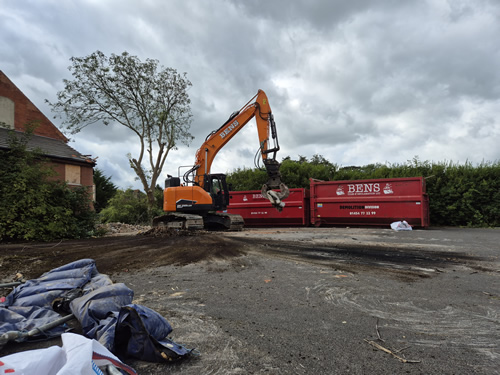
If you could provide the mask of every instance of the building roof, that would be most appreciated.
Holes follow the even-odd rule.
[[[14,109],[14,123],[9,125],[14,126],[15,130],[21,131],[25,131],[27,124],[35,123],[38,125],[34,130],[34,134],[42,136],[49,137],[67,142],[68,140],[64,135],[34,104],[0,69],[0,95],[15,102]]]
[[[95,165],[95,160],[87,156],[81,154],[63,141],[47,137],[36,135],[32,135],[28,142],[27,147],[28,150],[40,149],[43,154],[51,158],[62,159],[79,163],[87,163],[93,166]],[[0,128],[0,149],[9,149],[8,135],[11,131],[15,136],[19,137],[25,133],[9,129]]]

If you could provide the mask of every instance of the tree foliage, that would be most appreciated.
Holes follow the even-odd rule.
[[[449,162],[434,163],[416,158],[401,164],[370,164],[363,166],[354,166],[340,167],[331,163],[320,155],[316,155],[310,160],[300,156],[298,160],[292,160],[288,157],[283,160],[280,170],[283,182],[290,188],[309,188],[309,178],[324,180],[353,180],[410,177],[424,177],[426,182],[426,189],[429,196],[430,216],[432,225],[468,226],[489,226],[496,227],[500,226],[500,162],[484,162],[475,166],[468,162],[462,165]],[[258,169],[238,169],[228,175],[228,180],[233,186],[233,190],[259,190],[267,177],[265,171]]]
[[[60,238],[82,238],[93,234],[95,223],[95,214],[90,205],[91,199],[89,192],[84,187],[71,189],[64,183],[53,179],[54,173],[40,153],[27,150],[26,145],[31,134],[29,131],[21,137],[17,137],[12,133],[9,137],[9,150],[0,152],[0,215],[0,240],[27,240],[48,241]]]
[[[98,213],[104,208],[108,205],[109,200],[113,197],[117,190],[117,187],[111,181],[111,177],[106,177],[103,172],[99,169],[94,169],[94,173],[93,178],[96,189],[96,200],[94,206],[97,213]]]
[[[109,201],[108,205],[100,213],[100,219],[102,223],[117,222],[136,225],[150,224],[150,218],[148,215],[148,202],[146,194],[140,191],[129,188],[125,190],[118,189],[113,197]],[[157,205],[153,210],[153,215],[159,215],[163,213]],[[158,198],[157,188],[154,190]]]
[[[282,180],[289,186],[304,188],[309,188],[309,179],[312,178],[323,180],[331,180],[337,168],[337,166],[328,161],[320,155],[314,155],[309,162],[304,156],[299,156],[299,160],[291,160],[289,157],[284,159],[281,165],[280,172],[282,176]]]
[[[314,155],[310,161],[306,157],[300,156],[298,160],[293,160],[289,157],[284,158],[281,164],[280,171],[283,181],[290,187],[309,188],[309,178],[313,177],[317,179],[328,180],[332,178],[338,166],[333,164],[320,155]],[[234,190],[238,191],[251,190],[260,190],[263,184],[267,181],[268,177],[265,169],[242,169],[238,168],[227,176],[227,180]]]
[[[170,150],[175,149],[179,143],[188,144],[193,138],[189,131],[192,116],[190,106],[190,101],[187,91],[191,85],[185,74],[179,74],[175,69],[160,67],[158,60],[148,59],[143,63],[136,57],[124,52],[120,55],[105,56],[102,52],[97,51],[88,56],[71,58],[72,64],[69,68],[73,76],[73,80],[64,80],[64,89],[57,94],[58,102],[50,104],[53,111],[63,119],[63,124],[74,133],[89,125],[97,123],[107,125],[111,123],[122,125],[137,135],[140,148],[139,154],[134,156],[128,153],[129,164],[141,182],[148,199],[148,206],[151,211],[155,205],[154,189]]]
[[[263,169],[258,169],[238,168],[231,173],[227,175],[227,181],[230,186],[231,190],[237,191],[254,190],[260,190],[263,184],[267,181],[268,177],[266,171]]]

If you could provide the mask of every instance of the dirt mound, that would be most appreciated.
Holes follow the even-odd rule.
[[[137,234],[154,237],[178,237],[195,236],[199,236],[209,233],[206,231],[201,231],[185,230],[172,228],[168,228],[163,226],[159,227],[154,227],[147,230],[143,232]]]
[[[2,272],[0,276],[0,281],[4,282],[11,281],[19,271],[27,279],[38,277],[43,273],[55,268],[79,259],[90,258],[95,260],[98,269],[101,273],[110,274],[166,265],[185,265],[205,260],[234,258],[244,254],[238,241],[215,234],[206,232],[170,231],[154,231],[149,235],[131,235],[111,236],[82,240],[67,240],[51,243],[30,243],[4,244],[0,245],[0,264]]]

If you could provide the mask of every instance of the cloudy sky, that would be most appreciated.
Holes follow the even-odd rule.
[[[195,153],[207,134],[218,127],[261,88],[267,93],[276,121],[281,148],[278,158],[320,155],[342,166],[376,163],[403,163],[417,156],[420,160],[464,162],[498,161],[500,155],[500,0],[248,0],[244,1],[166,0],[0,0],[0,69],[50,118],[54,117],[44,99],[54,102],[65,78],[72,78],[68,69],[71,56],[82,57],[99,50],[106,54],[127,52],[142,59],[151,58],[186,75],[193,85],[189,91],[194,116],[190,131],[196,138],[190,145],[170,154],[161,181],[167,173],[177,175],[177,166],[193,164]],[[138,151],[135,135],[120,127],[94,125],[73,136],[70,145],[82,153],[98,157],[98,167],[121,188],[140,187],[128,165],[126,155]],[[255,126],[252,121],[218,154],[212,172],[229,172],[238,167],[253,167],[253,156],[259,146]]]

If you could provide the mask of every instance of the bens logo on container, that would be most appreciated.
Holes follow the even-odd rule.
[[[379,183],[365,183],[363,184],[347,184],[347,195],[368,195],[372,194],[377,195],[381,193],[381,188]],[[345,186],[339,185],[336,191],[336,195],[340,196],[346,194],[345,190]]]

